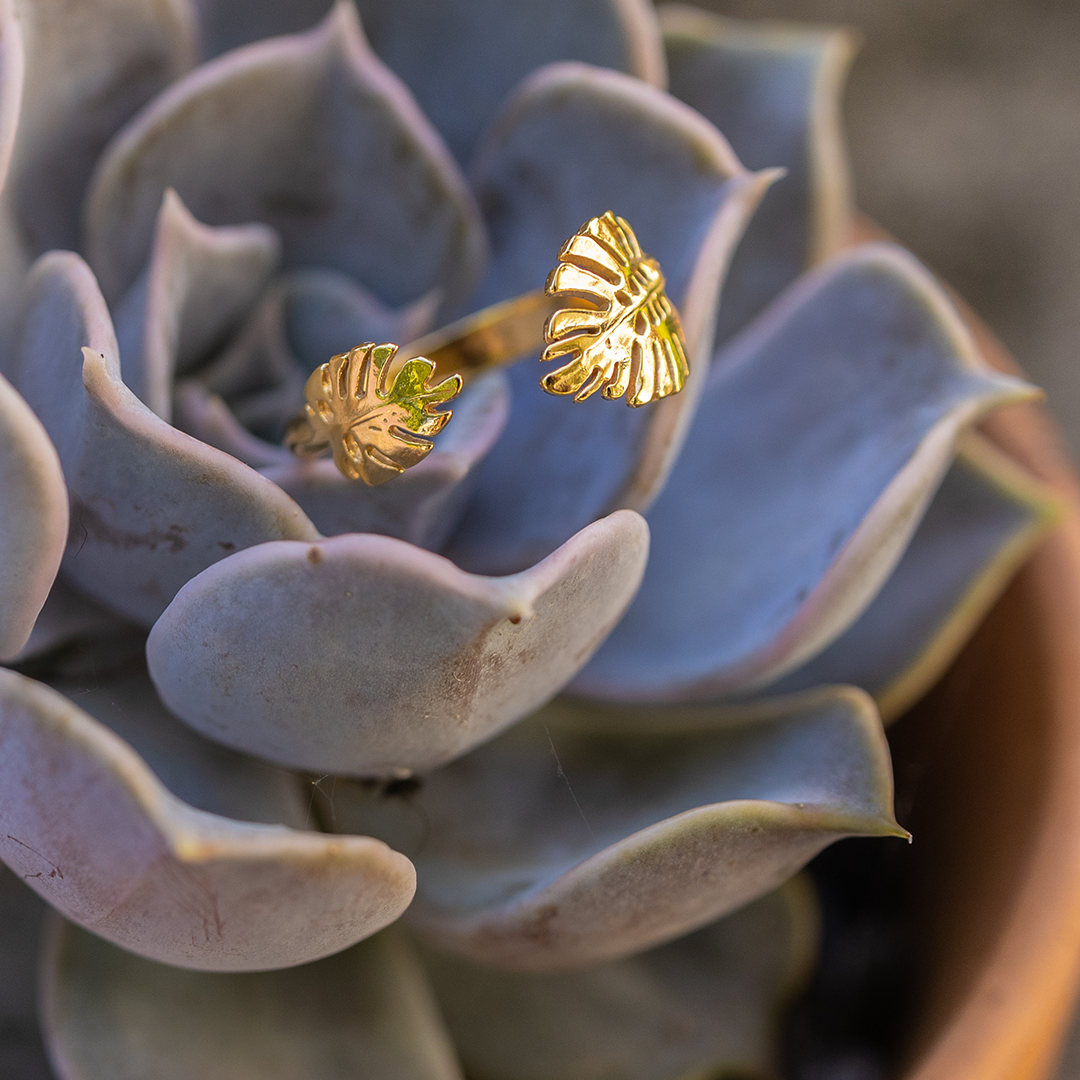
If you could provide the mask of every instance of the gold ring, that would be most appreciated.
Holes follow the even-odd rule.
[[[544,346],[540,361],[565,360],[563,365],[545,374],[539,383],[546,392],[583,401],[598,391],[609,401],[625,396],[628,406],[638,407],[680,391],[690,371],[678,313],[665,293],[665,279],[656,260],[643,253],[630,224],[610,211],[589,221],[563,245],[544,288],[492,306],[400,348],[390,343],[364,343],[315,370],[305,386],[306,408],[288,427],[284,443],[300,457],[317,456],[329,448],[341,473],[371,485],[381,484],[421,461],[432,448],[431,437],[441,431],[453,414],[435,410],[459,394],[465,379],[515,360]],[[449,377],[432,386],[435,370]]]

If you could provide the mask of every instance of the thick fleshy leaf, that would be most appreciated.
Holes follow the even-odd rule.
[[[111,302],[131,285],[149,255],[155,218],[165,189],[173,186],[197,219],[215,226],[257,221],[273,226],[282,239],[285,267],[320,266],[348,273],[390,305],[400,306],[438,287],[450,302],[467,294],[485,258],[486,240],[476,207],[455,164],[405,88],[366,46],[352,3],[342,0],[316,30],[247,47],[210,62],[173,86],[125,128],[106,151],[87,201],[85,224],[89,257]]]
[[[579,404],[545,394],[538,384],[543,372],[533,359],[511,367],[512,413],[505,433],[479,472],[477,488],[450,556],[467,570],[505,574],[536,562],[593,519],[620,507],[644,509],[658,490],[677,451],[707,370],[720,282],[730,253],[773,175],[746,173],[716,130],[693,111],[661,91],[623,75],[578,64],[556,64],[542,70],[524,84],[489,133],[476,162],[475,182],[493,234],[494,261],[477,303],[491,303],[542,286],[564,242],[591,218],[610,211],[628,220],[645,252],[660,261],[668,293],[681,315],[692,373],[683,392],[637,410],[595,397]]]
[[[336,956],[288,971],[222,975],[178,970],[128,954],[71,925],[54,924],[43,962],[43,1022],[58,1080],[330,1080],[461,1080],[461,1072],[419,963],[403,937],[388,931]]]
[[[468,162],[481,135],[514,87],[535,69],[555,61],[578,61],[622,71],[662,87],[666,78],[663,51],[654,11],[644,0],[494,0],[356,0],[366,31],[376,52],[406,82],[459,161]]]
[[[871,692],[886,723],[903,714],[942,674],[1016,571],[1060,515],[1062,506],[1056,496],[986,440],[969,432],[961,443],[961,450],[896,569],[861,617],[827,649],[771,687],[771,692],[788,692],[826,683],[854,683]]]
[[[201,362],[250,311],[280,257],[280,244],[272,230],[262,225],[210,228],[194,220],[174,191],[166,191],[158,217],[149,265],[118,306],[115,317],[123,381],[156,415],[170,421],[173,378]]]
[[[801,877],[707,928],[637,956],[572,973],[529,974],[498,971],[427,949],[423,957],[456,1048],[472,1080],[685,1080],[689,1077],[772,1075],[776,1062],[778,1010],[809,974],[817,944],[818,918],[811,884]]]
[[[836,687],[738,709],[705,706],[650,710],[651,722],[638,721],[638,733],[589,731],[592,707],[564,699],[431,776],[406,800],[389,800],[377,789],[338,782],[331,815],[340,829],[364,828],[413,856],[418,872],[418,893],[407,919],[431,944],[492,966],[531,971],[564,970],[627,956],[703,926],[778,887],[821,849],[848,835],[905,835],[892,818],[892,779],[887,744],[872,701],[856,688]]]
[[[74,589],[62,577],[58,577],[53,584],[25,645],[16,658],[17,663],[37,657],[74,642],[98,635],[107,636],[119,628],[130,624]]]
[[[428,770],[470,749],[550,699],[593,653],[634,594],[647,558],[648,534],[642,518],[628,510],[594,523],[537,566],[512,577],[491,579],[463,573],[447,560],[392,538],[350,534],[311,545],[282,542],[242,551],[188,583],[153,628],[146,648],[151,674],[168,708],[205,735],[275,762],[321,772],[383,777]]]
[[[285,825],[297,829],[309,828],[308,800],[301,795],[301,780],[290,771],[277,768],[205,740],[174,717],[163,707],[145,670],[135,669],[112,678],[100,679],[52,683],[58,691],[129,744],[171,794],[201,811],[243,821]]]
[[[27,642],[59,569],[68,535],[68,499],[58,455],[40,421],[8,381],[0,375],[0,660],[15,657]]]
[[[0,858],[64,915],[125,948],[177,966],[220,971],[259,970],[300,964],[339,951],[397,919],[411,899],[416,875],[408,859],[368,836],[334,837],[272,825],[240,822],[192,808],[166,790],[131,747],[56,691],[10,671],[0,671]]]
[[[25,45],[25,78],[9,192],[10,210],[20,243],[29,259],[48,249],[77,247],[81,201],[94,163],[107,141],[140,107],[192,65],[195,55],[195,29],[191,11],[185,0],[16,0],[15,4]]]
[[[717,325],[717,341],[724,341],[749,321],[809,265],[836,253],[848,240],[851,224],[851,185],[841,129],[841,98],[844,81],[858,42],[850,30],[727,19],[691,6],[667,5],[659,11],[670,69],[671,92],[715,123],[748,168],[783,166],[788,172],[768,191],[734,256]]]
[[[149,410],[121,381],[116,340],[105,304],[88,267],[74,253],[50,253],[40,258],[30,277],[19,348],[19,386],[57,444],[72,504],[71,532],[64,566],[74,585],[135,621],[152,623],[184,582],[228,553],[271,539],[316,539],[319,534],[297,505],[273,484],[238,461],[175,430]]]
[[[620,700],[705,699],[767,684],[826,647],[864,611],[896,565],[953,457],[957,433],[991,408],[1037,395],[1032,386],[986,369],[953,305],[923,267],[893,245],[866,245],[832,261],[793,287],[717,359],[684,452],[649,517],[655,540],[644,584],[627,615],[573,686],[576,693]]]

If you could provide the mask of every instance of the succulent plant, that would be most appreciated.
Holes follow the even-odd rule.
[[[1036,391],[984,365],[960,316],[927,270],[893,244],[852,245],[853,214],[839,131],[839,97],[853,42],[842,30],[736,23],[695,9],[612,0],[5,0],[0,6],[0,127],[6,158],[0,303],[3,569],[0,573],[0,858],[55,910],[42,957],[41,1017],[53,1068],[61,1078],[380,1076],[429,1080],[662,1080],[767,1071],[774,1059],[777,1011],[805,978],[815,956],[815,901],[799,870],[824,847],[845,836],[899,836],[884,729],[933,682],[1054,516],[1053,498],[972,428],[987,411]],[[685,331],[689,372],[683,392],[638,408],[544,396],[535,357],[471,382],[412,469],[376,488],[343,474],[329,458],[297,459],[282,442],[316,367],[364,342],[408,342],[465,313],[541,286],[565,238],[607,210],[625,217],[662,268]],[[380,373],[390,354],[368,347],[353,359]]]

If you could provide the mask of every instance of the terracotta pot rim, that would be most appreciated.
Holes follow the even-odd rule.
[[[922,1042],[913,1067],[904,1074],[910,1080],[1046,1080],[1056,1065],[1080,978],[1080,487],[1061,438],[1043,406],[1021,405],[1005,407],[982,425],[984,434],[1059,493],[1067,512],[1013,583],[1038,613],[1045,668],[1042,673],[1046,716],[1041,717],[1049,743],[1048,764],[1037,802],[1027,859],[996,940],[980,961],[967,994],[944,1024],[938,1017],[936,1034]],[[995,368],[1023,374],[983,323],[959,300],[962,311],[984,356]],[[1028,729],[1018,723],[1020,737]]]

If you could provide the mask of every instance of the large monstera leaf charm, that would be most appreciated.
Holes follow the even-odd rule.
[[[303,413],[288,426],[285,443],[300,456],[315,456],[330,447],[337,468],[346,476],[373,486],[382,484],[421,461],[433,448],[431,438],[443,429],[453,415],[451,411],[438,412],[436,407],[454,398],[462,388],[462,377],[454,375],[431,387],[430,382],[436,365],[424,357],[412,358],[396,369],[392,362],[398,347],[390,343],[375,344],[368,342],[335,356],[312,373],[305,387],[306,404]]]
[[[549,296],[566,297],[568,302],[549,317],[545,329],[546,347],[540,358],[545,362],[570,355],[571,361],[542,377],[541,386],[549,393],[574,396],[580,402],[600,390],[604,398],[616,399],[625,395],[628,406],[637,407],[680,391],[689,372],[679,315],[665,294],[665,279],[656,260],[644,254],[627,221],[609,212],[588,222],[559,250],[559,265],[550,273],[545,288]]]

